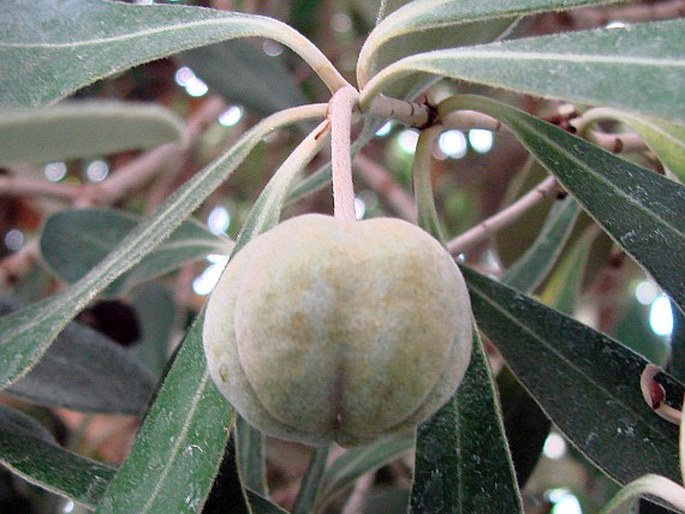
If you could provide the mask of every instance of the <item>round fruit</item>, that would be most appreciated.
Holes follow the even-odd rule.
[[[209,300],[205,317],[203,337],[210,374],[221,392],[247,421],[268,435],[319,446],[334,441],[342,445],[364,444],[389,433],[411,429],[444,404],[455,392],[468,365],[471,351],[471,309],[463,277],[449,253],[434,239],[414,225],[395,219],[383,218],[350,222],[315,213],[290,219],[251,241],[230,261]]]

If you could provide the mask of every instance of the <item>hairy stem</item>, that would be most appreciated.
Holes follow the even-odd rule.
[[[332,176],[334,203],[334,217],[342,219],[355,220],[354,197],[354,189],[351,168],[351,134],[352,114],[357,105],[359,94],[353,87],[343,87],[334,93],[329,105],[329,116],[331,120],[331,132]]]

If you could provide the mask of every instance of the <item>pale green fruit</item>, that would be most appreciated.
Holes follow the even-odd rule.
[[[287,221],[251,241],[231,260],[210,298],[205,316],[203,337],[210,374],[221,392],[247,421],[268,435],[320,446],[335,441],[342,445],[364,444],[389,433],[411,429],[445,403],[454,394],[468,365],[472,346],[471,308],[464,280],[452,258],[437,241],[416,226],[397,219],[382,218],[363,221],[347,221],[310,213]]]

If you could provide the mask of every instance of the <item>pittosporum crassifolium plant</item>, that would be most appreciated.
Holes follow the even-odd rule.
[[[685,513],[685,438],[681,426],[685,371],[685,31],[682,0],[613,2],[586,0],[428,0],[248,2],[127,2],[109,0],[5,0],[0,6],[0,343],[0,461],[4,465],[0,512],[328,512],[443,513],[610,512],[655,508]]]

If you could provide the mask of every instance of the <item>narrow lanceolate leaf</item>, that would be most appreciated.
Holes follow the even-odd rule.
[[[190,213],[194,211],[243,160],[265,135],[279,127],[305,120],[322,116],[325,111],[325,105],[312,105],[282,111],[267,118],[245,133],[226,154],[193,177],[170,197],[150,216],[144,220],[103,260],[84,277],[60,294],[0,319],[0,385],[5,386],[19,379],[34,366],[61,330],[85,305],[123,273],[132,267],[159,244],[169,237]]]
[[[0,463],[33,484],[92,508],[97,504],[108,483],[114,475],[115,469],[78,455],[58,446],[40,426],[38,422],[16,411],[0,406]]]
[[[159,512],[188,513],[199,512],[206,499],[222,458],[233,420],[232,409],[216,388],[209,375],[206,365],[202,343],[202,316],[200,314],[187,334],[177,355],[137,435],[133,449],[110,484],[98,508],[97,513],[118,512],[155,513]]]
[[[387,67],[372,79],[363,90],[361,100],[362,109],[369,105],[373,98],[391,84],[409,74],[421,72],[479,83],[543,97],[551,97],[584,104],[598,104],[619,108],[630,112],[651,115],[681,123],[685,122],[685,89],[681,86],[685,81],[685,55],[682,51],[685,19],[631,25],[623,29],[603,29],[499,42],[478,46],[435,51],[411,56]]]
[[[501,353],[512,371],[556,425],[576,447],[609,476],[621,483],[627,483],[647,473],[658,473],[674,480],[679,478],[677,428],[656,415],[644,401],[640,388],[640,377],[647,361],[621,344],[570,318],[476,272],[464,269],[475,315],[480,327]],[[668,375],[660,375],[660,382],[666,387],[668,397],[678,404],[683,395],[684,386]]]
[[[500,409],[488,362],[477,330],[474,326],[474,342],[471,363],[455,396],[433,416],[419,426],[416,438],[416,460],[410,506],[411,512],[418,513],[432,512],[469,513],[482,511],[483,506],[487,505],[488,511],[514,513],[523,512],[520,496],[503,427]]]
[[[82,278],[122,242],[125,238],[140,223],[141,218],[130,213],[108,209],[89,208],[63,211],[56,213],[47,219],[42,230],[40,240],[40,248],[43,260],[54,274],[69,283],[73,283]],[[115,281],[107,290],[108,294],[116,295],[126,291],[138,283],[151,279],[178,268],[188,262],[200,259],[211,253],[227,254],[234,245],[225,238],[214,235],[204,225],[192,220],[183,223],[163,242],[134,267]]]
[[[548,123],[501,103],[480,97],[460,97],[447,101],[443,107],[451,109],[456,107],[480,110],[500,119],[510,127],[524,145],[558,180],[608,234],[650,274],[681,310],[685,312],[685,216],[685,187],[660,175],[621,159]]]
[[[349,449],[332,463],[326,471],[316,505],[316,512],[322,511],[327,504],[353,485],[356,480],[365,474],[376,470],[392,460],[410,451],[414,445],[414,435],[398,434],[389,437],[368,446]]]
[[[0,111],[0,165],[25,162],[40,163],[86,157],[96,157],[126,150],[150,148],[167,142],[182,140],[182,121],[170,111],[161,106],[109,101],[85,101],[65,103],[46,109],[28,109]]]
[[[524,292],[532,292],[547,275],[549,271],[554,264],[570,234],[581,210],[577,202],[572,198],[566,198],[553,206],[538,236],[528,250],[508,269],[503,278],[503,282],[514,288]]]
[[[612,108],[597,108],[587,112],[588,121],[594,121],[604,119],[612,119],[621,121],[629,126],[640,135],[661,161],[663,165],[675,174],[681,182],[685,182],[685,126],[673,124],[661,119],[644,116],[638,116]]]
[[[325,142],[330,131],[330,124],[325,120],[307,136],[280,166],[263,190],[255,202],[237,238],[236,244],[232,251],[232,255],[236,253],[250,240],[278,224],[285,201],[295,178],[299,175],[320,150]]]
[[[542,302],[553,307],[563,313],[573,316],[582,291],[582,284],[593,243],[601,232],[596,225],[591,225],[564,255],[553,273],[549,278],[540,296]]]
[[[154,384],[151,374],[137,362],[118,344],[86,326],[72,321],[63,331],[38,364],[24,377],[5,391],[13,395],[41,405],[58,406],[81,411],[136,415],[143,413],[154,390]],[[5,300],[0,300],[0,315],[15,311],[19,306]]]
[[[484,43],[493,40],[497,37],[521,16],[540,12],[566,9],[608,2],[600,0],[496,0],[485,2],[456,2],[452,0],[416,0],[394,8],[374,29],[367,38],[360,52],[357,69],[359,85],[363,87],[375,72],[402,57],[431,50]],[[394,48],[388,52],[389,46]]]
[[[0,4],[0,106],[41,106],[66,96],[82,87],[102,78],[138,65],[185,50],[230,39],[256,36],[274,39],[291,48],[313,67],[332,90],[347,84],[318,49],[305,38],[288,26],[274,19],[253,15],[183,6],[159,5],[137,5],[99,0],[71,0],[67,2],[55,2],[51,0],[17,0]]]

